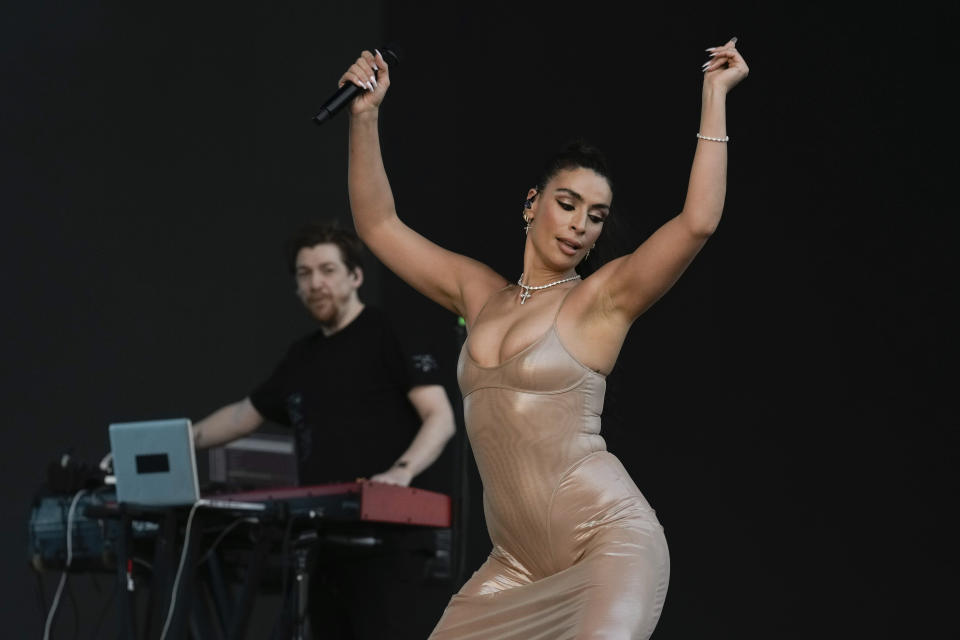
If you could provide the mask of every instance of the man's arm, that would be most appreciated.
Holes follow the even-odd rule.
[[[455,431],[454,413],[445,390],[441,385],[421,385],[413,388],[408,392],[408,397],[420,416],[422,424],[407,450],[390,469],[372,477],[371,481],[404,486],[409,486],[411,480],[431,465],[439,456]]]
[[[226,443],[247,435],[252,432],[263,423],[264,419],[247,397],[242,400],[222,407],[193,425],[194,441],[196,448],[201,449]]]

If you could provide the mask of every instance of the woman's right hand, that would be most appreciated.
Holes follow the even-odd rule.
[[[372,52],[364,50],[359,57],[339,79],[338,88],[349,82],[360,88],[363,92],[355,97],[350,104],[350,111],[352,115],[357,115],[376,112],[380,105],[390,84],[389,75],[389,67],[379,51]]]

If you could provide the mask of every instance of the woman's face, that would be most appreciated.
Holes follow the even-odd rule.
[[[606,178],[588,168],[575,168],[561,171],[549,180],[542,193],[531,189],[527,196],[534,199],[529,214],[533,221],[530,231],[534,246],[546,266],[563,272],[579,264],[596,242],[610,209],[612,201],[612,191]]]

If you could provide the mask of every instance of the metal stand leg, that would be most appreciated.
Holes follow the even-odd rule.
[[[310,626],[308,606],[310,581],[309,552],[309,547],[298,547],[294,552],[295,573],[297,605],[294,609],[294,640],[311,640],[312,636]]]
[[[125,511],[121,511],[120,526],[116,542],[117,570],[118,607],[119,637],[126,640],[135,640],[139,637],[136,622],[136,613],[135,609],[136,599],[135,584],[133,575],[132,526],[132,518]]]

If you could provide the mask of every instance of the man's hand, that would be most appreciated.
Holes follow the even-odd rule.
[[[408,391],[408,397],[421,419],[421,426],[409,447],[391,468],[370,478],[370,481],[407,487],[415,477],[437,459],[447,442],[454,435],[455,425],[453,411],[445,390],[441,385],[419,385]]]
[[[370,482],[377,482],[387,484],[403,486],[409,486],[413,476],[406,468],[398,467],[394,467],[384,472],[370,477]]]

